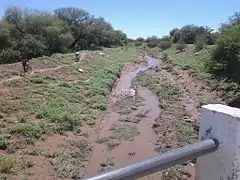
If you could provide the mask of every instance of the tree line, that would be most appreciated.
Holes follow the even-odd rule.
[[[184,51],[186,44],[195,44],[195,51],[197,52],[204,48],[207,45],[214,45],[214,48],[208,59],[206,59],[205,68],[217,78],[225,78],[236,81],[240,82],[240,75],[239,71],[240,67],[240,13],[236,11],[233,15],[229,17],[227,23],[222,23],[219,29],[214,30],[206,26],[186,25],[181,28],[175,28],[170,31],[169,35],[159,38],[156,36],[152,36],[145,39],[141,37],[137,38],[134,42],[136,46],[140,46],[146,44],[150,48],[158,47],[163,50],[170,48],[172,44],[176,44],[176,49],[180,51]]]
[[[29,59],[45,55],[50,55],[54,53],[61,53],[70,52],[74,50],[89,49],[95,49],[101,47],[109,47],[122,45],[126,44],[128,40],[126,34],[119,30],[115,30],[109,22],[105,21],[105,19],[101,17],[96,17],[85,10],[73,7],[58,8],[52,12],[41,11],[34,9],[15,7],[14,6],[6,9],[4,15],[0,21],[0,64],[17,62],[23,58]]]
[[[209,45],[213,45],[215,42],[217,36],[217,32],[214,32],[214,30],[206,26],[186,25],[181,28],[176,28],[172,29],[169,33],[169,35],[159,38],[156,36],[152,36],[145,39],[141,37],[137,38],[134,45],[138,46],[143,45],[141,44],[145,42],[149,48],[153,48],[158,46],[159,48],[164,50],[171,47],[172,44],[175,43],[182,47],[186,44],[196,44],[198,45],[197,49],[199,50],[202,48],[199,46],[203,46],[205,44]]]

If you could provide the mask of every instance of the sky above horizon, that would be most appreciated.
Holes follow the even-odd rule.
[[[178,0],[170,0],[166,1],[156,0],[141,1],[133,0],[87,0],[83,1],[77,0],[42,0],[38,1],[32,0],[1,0],[0,11],[0,16],[3,16],[5,9],[10,6],[14,5],[48,11],[52,11],[57,8],[62,7],[77,7],[85,10],[94,15],[103,17],[112,24],[115,29],[119,29],[123,31],[131,38],[144,37],[148,37],[153,35],[160,36],[168,35],[170,30],[176,27],[181,27],[187,24],[192,24],[208,26],[215,29],[219,27],[220,23],[226,22],[229,16],[233,15],[234,12],[239,12],[240,1],[238,0],[197,0],[186,0],[182,1]]]

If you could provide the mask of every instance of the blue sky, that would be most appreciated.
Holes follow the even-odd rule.
[[[129,37],[134,38],[141,36],[144,37],[155,35],[160,36],[167,35],[170,30],[176,27],[180,27],[187,24],[205,25],[216,28],[230,16],[235,12],[239,12],[240,0],[164,0],[111,0],[1,0],[0,11],[0,16],[4,15],[4,10],[11,5],[16,5],[24,7],[35,8],[42,10],[51,11],[59,7],[63,7],[72,6],[84,9],[96,16],[102,16],[113,25],[114,28],[123,30]]]

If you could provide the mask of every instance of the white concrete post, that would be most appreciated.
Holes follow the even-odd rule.
[[[201,113],[200,129],[199,136],[199,140],[207,138],[215,138],[220,142],[219,148],[216,152],[197,158],[196,180],[240,180],[240,109],[227,106],[219,104],[210,104],[208,105],[202,106]]]

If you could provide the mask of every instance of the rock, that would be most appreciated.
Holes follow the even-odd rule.
[[[189,163],[190,166],[194,167],[195,165],[193,163]]]
[[[5,138],[11,138],[11,134],[7,134],[6,133]]]
[[[136,93],[134,89],[129,89],[128,92],[129,90],[129,94],[131,97],[135,96]]]
[[[91,80],[89,79],[88,78],[87,80],[83,82],[87,83]]]
[[[83,70],[79,68],[78,71],[81,72],[85,72]]]
[[[101,52],[97,53],[102,56],[106,54],[102,52]]]
[[[121,95],[126,96],[134,97],[136,93],[137,92],[133,89],[131,88],[127,89],[122,89],[121,91]]]
[[[136,154],[136,152],[129,152],[128,155],[132,156]]]
[[[193,128],[195,132],[199,132],[199,125],[195,124],[194,123]]]
[[[101,167],[106,167],[107,165],[107,164],[103,162],[103,163],[100,164]]]
[[[188,123],[193,123],[194,121],[195,120],[187,119],[184,121]]]
[[[165,145],[165,149],[171,149],[172,147],[172,145]]]
[[[160,124],[154,123],[152,126],[152,128],[155,128],[160,127]]]

